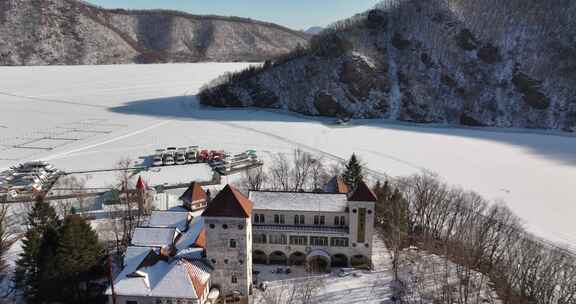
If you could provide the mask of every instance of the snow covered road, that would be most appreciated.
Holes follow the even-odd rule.
[[[262,152],[288,153],[296,147],[336,160],[346,159],[355,151],[380,178],[386,174],[394,176],[411,174],[424,170],[437,173],[449,182],[478,192],[492,200],[502,200],[522,218],[529,229],[542,237],[576,247],[576,203],[573,192],[576,187],[576,137],[514,130],[484,130],[388,123],[383,121],[359,121],[348,127],[335,127],[325,119],[315,120],[299,116],[252,109],[209,109],[199,106],[194,95],[202,85],[225,72],[241,69],[248,64],[203,63],[189,64],[102,66],[0,67],[0,142],[0,170],[25,159],[47,158],[60,168],[71,171],[110,168],[122,157],[137,159],[160,147],[198,145],[210,148],[237,151],[256,149]],[[60,141],[45,138],[66,138]]]

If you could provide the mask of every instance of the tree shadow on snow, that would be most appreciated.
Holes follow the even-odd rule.
[[[378,119],[367,119],[365,120],[356,120],[348,127],[352,128],[360,126],[374,128],[458,137],[491,141],[520,147],[526,149],[529,153],[572,166],[576,166],[576,135],[557,131],[516,129],[463,127],[434,124],[421,124],[397,122]],[[339,128],[344,126],[336,126],[335,118],[306,116],[273,109],[247,108],[217,108],[200,105],[196,96],[175,96],[171,97],[130,102],[122,106],[111,108],[109,110],[116,113],[144,116],[159,117],[182,120],[202,120],[220,122],[264,121],[277,122],[313,123],[328,127]]]

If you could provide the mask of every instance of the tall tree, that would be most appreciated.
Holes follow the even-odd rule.
[[[6,259],[6,254],[13,243],[15,239],[13,231],[8,226],[8,205],[4,204],[0,204],[0,286],[7,286],[4,282],[9,279],[9,268]],[[0,288],[0,303],[9,303],[8,297],[11,292],[9,288]]]
[[[27,221],[28,227],[34,229],[38,229],[42,234],[48,227],[57,227],[60,225],[60,221],[55,210],[49,203],[45,202],[42,196],[38,196],[36,199],[32,209],[28,215]]]
[[[42,274],[51,270],[45,266],[49,259],[49,255],[43,254],[54,250],[55,242],[44,242],[46,231],[50,231],[50,237],[53,237],[60,224],[55,211],[49,204],[44,202],[42,197],[38,197],[28,215],[27,222],[28,228],[22,241],[22,252],[16,264],[15,277],[15,284],[29,303],[40,303],[43,297],[40,290],[42,285]],[[53,248],[48,250],[49,245]]]
[[[363,180],[363,169],[361,164],[359,160],[355,154],[353,154],[346,165],[345,171],[343,175],[344,180],[351,190],[356,189],[357,185]]]
[[[96,233],[86,221],[80,216],[74,215],[67,217],[60,231],[57,249],[56,250],[56,265],[61,282],[64,282],[67,288],[60,288],[60,294],[64,296],[61,300],[66,302],[75,303],[80,303],[85,302],[88,298],[84,288],[82,288],[83,284],[88,282],[100,265],[104,254],[104,248],[100,243]]]

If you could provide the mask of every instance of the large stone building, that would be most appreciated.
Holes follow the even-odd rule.
[[[116,297],[118,304],[164,304],[249,303],[255,279],[253,275],[253,264],[303,265],[312,271],[326,271],[333,267],[370,267],[372,256],[372,242],[376,197],[365,183],[361,183],[351,194],[341,180],[335,179],[325,188],[329,193],[251,191],[247,197],[229,185],[222,189],[201,214],[185,213],[171,215],[165,212],[154,212],[147,226],[136,230],[132,244],[125,258],[124,269],[115,281],[116,291],[109,290],[110,297]]]

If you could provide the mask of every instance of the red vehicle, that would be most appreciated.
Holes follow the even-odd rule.
[[[210,160],[210,152],[207,150],[201,150],[198,156],[198,162],[206,162]]]
[[[214,150],[210,151],[210,157],[209,161],[214,161],[223,160],[225,157],[225,152],[223,151],[219,151]]]

